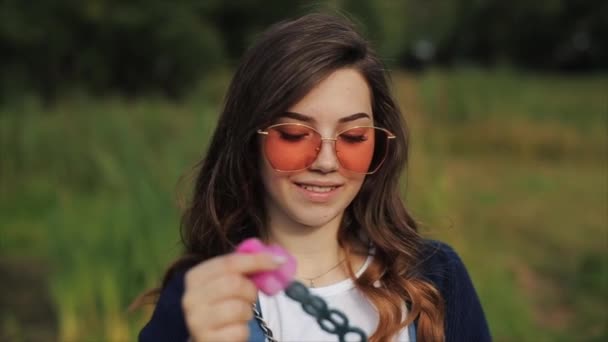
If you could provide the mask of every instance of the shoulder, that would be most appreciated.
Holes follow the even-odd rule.
[[[448,284],[445,283],[463,278],[468,279],[468,273],[465,266],[460,257],[452,247],[445,243],[434,240],[425,240],[421,251],[417,269],[419,275],[435,284],[440,290]]]
[[[454,262],[458,262],[460,259],[456,252],[452,247],[445,243],[437,240],[430,240],[428,239],[423,241],[423,247],[421,251],[421,255],[425,262],[441,263],[445,264],[449,264]]]
[[[149,321],[140,332],[139,337],[139,342],[166,341],[185,341],[188,337],[188,333],[184,319],[181,302],[184,291],[184,276],[187,271],[180,271],[173,275],[162,289],[152,316]]]
[[[470,276],[462,260],[453,248],[443,242],[427,240],[420,254],[421,258],[417,272],[422,278],[432,283],[441,294],[445,305],[445,327],[446,341],[492,341],[483,309]]]

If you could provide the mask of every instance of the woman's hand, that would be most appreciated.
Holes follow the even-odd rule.
[[[257,290],[254,283],[245,276],[251,273],[274,270],[278,268],[286,261],[284,257],[279,257],[268,253],[250,254],[240,254],[234,253],[209,259],[190,269],[185,276],[185,289],[182,301],[182,306],[186,323],[192,340],[198,342],[217,341],[247,341],[249,334],[248,321],[253,318],[252,305],[256,300]]]

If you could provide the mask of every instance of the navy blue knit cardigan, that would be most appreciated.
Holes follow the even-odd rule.
[[[444,322],[446,342],[480,342],[491,341],[488,326],[479,300],[464,264],[454,250],[446,244],[434,241],[429,241],[424,252],[424,261],[420,266],[420,273],[427,280],[433,283],[442,295],[445,302],[446,313]],[[181,299],[184,291],[183,272],[169,281],[167,285],[162,291],[151,319],[144,327],[140,333],[139,342],[168,341],[187,341],[188,333],[185,323],[181,306]],[[264,336],[256,322],[252,319],[249,323],[250,331],[250,342],[264,342]]]

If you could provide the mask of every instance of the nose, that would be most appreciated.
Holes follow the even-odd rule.
[[[331,139],[323,139],[320,146],[320,150],[316,158],[313,163],[310,167],[311,170],[315,170],[323,173],[327,173],[332,172],[338,170],[339,166],[339,162],[337,158],[335,147],[335,140]]]

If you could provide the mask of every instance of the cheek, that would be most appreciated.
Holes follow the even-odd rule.
[[[347,202],[346,206],[350,205],[354,199],[360,192],[365,180],[366,175],[350,175],[347,182],[348,190],[344,195],[344,201]]]
[[[346,173],[348,174],[343,174],[343,176],[347,181],[348,184],[354,188],[359,189],[362,185],[365,180],[367,175],[363,174],[362,174]]]
[[[270,165],[267,160],[263,159],[260,164],[261,166],[261,172],[262,180],[266,194],[271,196],[275,198],[279,196],[283,192],[282,190],[290,184],[289,173],[284,173],[276,172]]]
[[[258,157],[258,164],[260,168],[261,177],[263,182],[266,189],[273,183],[274,173],[266,158],[265,158],[263,153],[261,152]]]
[[[264,159],[260,161],[261,169],[261,176],[264,187],[264,188],[267,192],[271,190],[273,186],[276,182],[275,178],[276,178],[273,171],[269,166],[266,160]]]
[[[348,200],[352,201],[357,195],[361,189],[362,186],[365,179],[365,177],[358,177],[354,179],[352,179],[349,181],[352,191],[351,189],[350,199]]]

